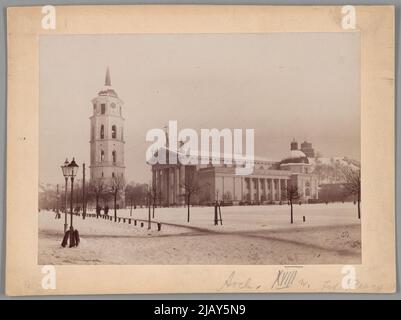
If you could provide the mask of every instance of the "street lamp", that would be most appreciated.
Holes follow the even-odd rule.
[[[64,233],[68,232],[67,231],[68,226],[67,221],[67,189],[69,173],[69,169],[68,165],[69,165],[68,159],[67,158],[62,166],[61,165],[62,172],[65,178],[65,201],[64,208],[65,218],[64,229]]]
[[[70,229],[70,231],[73,226],[73,187],[74,179],[77,174],[79,167],[76,163],[74,157],[73,159],[69,165],[68,165],[71,181],[71,189],[70,206],[71,214]]]
[[[66,230],[62,243],[62,245],[64,248],[67,244],[69,238],[70,245],[69,243],[69,248],[78,246],[79,241],[79,237],[78,230],[74,230],[73,225],[73,187],[74,179],[77,174],[79,167],[76,163],[74,157],[73,160],[68,164],[67,165],[68,161],[66,161],[62,167],[63,169],[63,173],[66,178],[66,182],[69,176],[71,179],[71,184],[70,207],[70,227],[68,231]],[[66,203],[66,207],[67,209],[67,205]]]

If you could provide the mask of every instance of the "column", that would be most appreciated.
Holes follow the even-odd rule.
[[[164,205],[165,189],[165,177],[163,169],[159,170],[160,178],[160,193],[161,191],[160,197],[160,201],[161,205]]]
[[[244,185],[245,181],[244,179],[246,178],[241,177],[241,187],[240,192],[241,190],[240,195],[240,200],[243,201],[245,200],[244,197],[245,199],[244,194]]]
[[[161,182],[161,172],[159,168],[157,171],[156,177],[157,193],[158,202],[160,205],[161,199],[160,200],[161,195],[161,191],[162,189]]]
[[[269,200],[268,199],[268,185],[266,177],[264,180],[263,178],[264,188],[264,193],[265,201]]]
[[[179,180],[181,199],[180,199],[181,204],[184,204],[185,202],[184,193],[185,195],[185,186],[184,188],[185,180],[185,166],[181,164],[179,168]]]
[[[280,201],[282,200],[281,195],[281,190],[282,192],[281,187],[281,179],[278,179],[278,200]]]
[[[168,207],[170,203],[170,181],[169,168],[165,169],[164,173],[166,177],[166,203]]]
[[[283,180],[284,184],[284,199],[287,200],[287,194],[288,184],[288,180],[286,179]]]
[[[276,179],[271,179],[271,186],[272,200],[275,201],[276,201]]]
[[[170,204],[172,205],[174,204],[175,188],[175,183],[174,168],[170,167],[169,174],[170,172]]]
[[[250,181],[249,185],[250,199],[251,202],[255,201],[254,200],[254,188],[253,179],[251,178],[249,178],[249,183]]]
[[[152,170],[152,188],[156,186],[156,171],[153,167]]]
[[[260,202],[261,198],[260,200],[260,182],[259,178],[257,178],[255,179],[256,183],[256,197],[257,195],[256,201]]]
[[[236,193],[236,178],[234,175],[233,180],[233,191],[232,200],[235,201],[237,200]]]
[[[180,203],[180,198],[181,200],[180,194],[180,190],[179,173],[179,167],[177,166],[174,171],[175,173],[175,203],[178,204]]]

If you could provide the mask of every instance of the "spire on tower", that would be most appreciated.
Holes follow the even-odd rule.
[[[111,80],[109,67],[107,67],[105,81],[105,86],[111,86]]]

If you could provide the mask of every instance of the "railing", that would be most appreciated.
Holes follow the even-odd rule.
[[[127,224],[137,226],[144,227],[145,223],[149,224],[149,220],[133,218],[129,218],[117,217],[117,219],[115,222],[115,217],[112,215],[108,215],[102,214],[98,215],[95,213],[86,213],[85,218],[98,218],[111,221],[111,222]],[[151,228],[153,226],[152,225],[157,227],[157,231],[161,231],[162,223],[161,223],[157,221],[152,221],[151,219],[150,224]]]

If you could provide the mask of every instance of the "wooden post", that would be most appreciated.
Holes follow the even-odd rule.
[[[85,183],[85,163],[83,163],[83,178],[82,197],[82,209],[83,219],[85,219],[86,215],[86,206]]]
[[[56,215],[58,219],[60,217],[59,210],[59,196],[60,198],[59,191],[59,184],[57,184],[57,188],[56,201]]]
[[[218,225],[218,221],[217,208],[217,202],[214,207],[214,225]]]
[[[221,208],[220,203],[218,207],[219,213],[220,224],[222,225],[222,221]]]
[[[148,199],[148,230],[151,229],[151,204],[149,196]]]

